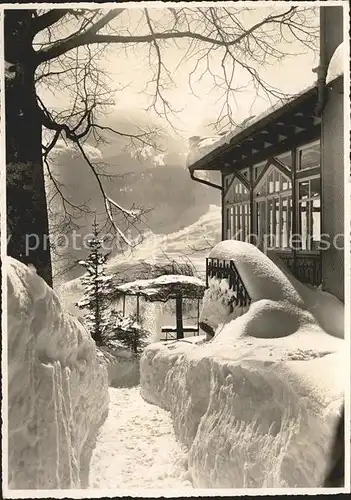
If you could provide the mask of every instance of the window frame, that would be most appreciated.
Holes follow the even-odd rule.
[[[307,172],[313,168],[317,168],[321,166],[321,140],[319,137],[319,139],[312,141],[309,142],[296,148],[296,171],[299,172]],[[312,146],[314,146],[318,144],[319,145],[320,157],[320,161],[318,167],[317,165],[306,168],[301,168],[301,166],[300,153],[309,148]]]
[[[322,212],[321,195],[322,185],[321,174],[314,174],[301,178],[297,179],[296,192],[296,225],[297,233],[301,238],[300,246],[299,250],[306,251],[315,251],[315,249],[311,248],[311,243],[313,240],[313,209],[312,204],[314,200],[320,200],[319,222],[320,232],[321,234],[322,216]],[[300,214],[300,206],[302,202],[306,202],[306,208],[308,208],[308,212],[306,221],[307,225],[307,230],[308,244],[306,244],[306,248],[303,248],[303,244],[301,227]],[[318,197],[311,196],[311,181],[315,179],[319,179],[320,185],[320,191]],[[304,182],[308,182],[308,195],[306,198],[300,199],[300,185]]]
[[[227,211],[226,214],[226,222],[225,233],[228,239],[233,239],[235,234],[239,233],[239,241],[246,241],[246,237],[251,234],[251,198],[250,191],[241,180],[240,178],[234,175],[230,188],[225,194],[224,204]],[[228,221],[228,213],[229,217],[230,221]],[[226,199],[227,196],[230,199]]]

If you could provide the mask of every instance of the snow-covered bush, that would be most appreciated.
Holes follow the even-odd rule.
[[[103,341],[105,345],[112,349],[125,348],[130,349],[131,352],[136,355],[140,354],[148,344],[148,340],[150,337],[150,332],[143,328],[137,319],[136,315],[124,316],[118,311],[112,310],[110,314],[107,328],[105,330],[103,337]]]
[[[205,325],[210,328],[214,335],[217,328],[221,327],[224,321],[227,322],[239,316],[248,310],[248,306],[243,307],[239,306],[235,306],[235,293],[229,288],[228,279],[209,278],[208,288],[205,292],[202,305],[200,320],[203,326]],[[212,336],[208,334],[208,339]]]
[[[7,261],[8,281],[8,344],[7,348],[8,368],[8,481],[9,489],[55,489],[87,487],[91,454],[95,444],[97,434],[108,413],[108,396],[107,373],[105,366],[99,362],[95,345],[89,334],[75,318],[64,311],[56,295],[37,274],[21,263],[9,257]]]

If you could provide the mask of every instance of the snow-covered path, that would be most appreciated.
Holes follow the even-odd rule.
[[[140,395],[140,387],[132,388],[109,388],[110,400],[109,414],[98,438],[97,444],[93,454],[90,470],[90,488],[112,489],[141,488],[192,488],[186,468],[186,453],[176,441],[174,435],[171,418],[168,412],[144,401]]]

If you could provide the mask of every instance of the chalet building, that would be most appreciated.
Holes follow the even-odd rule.
[[[343,8],[339,5],[320,8],[320,65],[316,72],[316,85],[306,89],[295,98],[257,117],[246,120],[246,124],[232,133],[230,138],[204,156],[189,162],[188,167],[192,178],[220,189],[222,202],[222,239],[236,239],[253,243],[264,251],[274,250],[296,276],[303,282],[318,286],[344,300],[344,254],[343,247],[344,219],[344,134],[343,71],[330,74],[332,58],[340,57],[343,39]],[[197,171],[220,171],[222,181],[220,186],[199,178]]]

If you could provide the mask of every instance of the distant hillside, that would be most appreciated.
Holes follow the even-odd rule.
[[[149,233],[141,245],[134,250],[121,255],[117,255],[109,260],[107,272],[116,275],[116,279],[121,282],[125,282],[144,277],[146,271],[153,265],[167,264],[174,261],[180,264],[188,264],[194,267],[194,271],[201,277],[204,277],[205,261],[210,249],[221,239],[221,207],[212,204],[206,213],[199,218],[196,222],[185,228],[168,235],[157,235]],[[80,279],[76,278],[59,287],[58,291],[67,309],[74,314],[80,313],[73,305],[81,298],[82,290]]]
[[[186,152],[184,143],[170,136],[160,135],[161,148],[165,149],[164,155],[146,148],[142,155],[137,158],[135,150],[124,151],[126,140],[109,135],[109,144],[102,144],[99,148],[102,157],[97,160],[103,167],[106,173],[115,177],[102,179],[105,188],[110,197],[126,208],[136,206],[145,209],[147,213],[139,227],[140,232],[151,232],[155,234],[168,234],[176,232],[193,224],[203,215],[207,213],[209,206],[220,203],[220,191],[192,181],[185,165]],[[63,187],[64,194],[71,204],[77,205],[86,204],[100,215],[105,213],[104,203],[93,175],[83,159],[71,150],[62,148],[56,152],[54,174]],[[73,220],[82,237],[91,232],[92,217],[75,211]],[[86,250],[70,249],[68,251],[68,260],[72,261],[84,257]],[[81,275],[81,270],[75,267],[67,277],[72,278]],[[53,209],[62,217],[62,205],[57,202]],[[118,222],[122,229],[127,228],[122,217]],[[115,128],[124,129],[122,124],[111,123]]]

